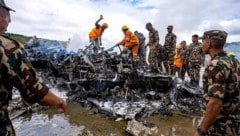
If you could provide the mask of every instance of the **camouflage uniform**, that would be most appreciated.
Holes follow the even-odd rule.
[[[202,45],[199,41],[198,43],[191,43],[189,47],[188,46],[187,54],[186,54],[188,57],[188,73],[190,77],[191,81],[194,85],[198,85],[199,84],[200,76],[201,63],[203,62],[205,57],[204,57],[205,55],[203,51],[202,50]]]
[[[176,44],[176,40],[177,38],[175,34],[173,33],[168,33],[165,37],[165,42],[163,48],[164,53],[163,62],[164,66],[167,72],[168,71],[170,70],[172,72],[168,74],[173,74],[174,64],[174,59]]]
[[[181,78],[182,79],[184,80],[185,78],[185,73],[187,72],[188,68],[188,60],[187,51],[187,47],[183,48],[182,47],[182,51],[181,54],[183,58],[183,63],[181,71],[181,76],[180,74]]]
[[[158,55],[159,47],[159,43],[156,43],[156,41],[159,41],[159,35],[157,30],[153,29],[153,30],[149,32],[149,40],[148,45],[150,50],[149,55],[148,62],[149,60],[150,67],[153,72],[159,71],[158,70]]]
[[[163,72],[162,67],[163,58],[164,52],[163,51],[163,47],[160,43],[158,51],[158,66],[161,72],[162,70]]]
[[[38,102],[47,94],[49,89],[45,85],[40,82],[37,76],[35,71],[32,66],[28,61],[26,58],[26,53],[22,46],[18,43],[15,41],[2,36],[0,36],[0,53],[1,63],[0,67],[1,71],[0,78],[0,87],[1,85],[0,94],[0,134],[1,136],[8,135],[15,135],[15,134],[11,121],[10,121],[7,108],[8,108],[8,104],[9,102],[12,98],[12,90],[13,86],[17,88],[20,92],[20,93],[24,100],[30,103],[34,103]]]
[[[205,70],[203,77],[203,89],[204,91],[205,109],[210,97],[213,97],[221,99],[223,103],[223,105],[217,118],[213,125],[212,125],[208,131],[209,135],[213,135],[219,136],[217,135],[226,136],[238,136],[240,135],[239,130],[239,119],[240,119],[238,115],[240,111],[239,107],[240,101],[239,87],[240,71],[240,66],[238,63],[235,68],[233,62],[225,53],[220,53],[214,57],[209,64],[209,65]]]

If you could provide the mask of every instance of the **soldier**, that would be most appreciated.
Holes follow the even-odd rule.
[[[150,49],[148,60],[150,65],[151,72],[158,72],[158,56],[159,40],[159,36],[158,31],[154,29],[151,23],[150,22],[146,24],[146,28],[149,32],[149,42],[145,45],[145,49],[147,47],[151,48]]]
[[[181,71],[180,77],[184,82],[185,78],[185,73],[187,72],[188,66],[188,56],[186,54],[187,49],[186,42],[187,41],[181,41],[180,46],[181,44],[182,49],[181,54],[183,61],[183,63]]]
[[[231,59],[224,51],[224,45],[226,41],[227,35],[226,31],[217,30],[205,31],[202,38],[203,40],[203,51],[207,54],[209,54],[211,58],[210,62],[206,68],[203,77],[203,87],[204,93],[203,97],[205,101],[204,102],[204,111],[203,119],[200,124],[200,125],[197,129],[197,133],[195,133],[195,136],[207,136],[205,135],[214,136],[239,136],[239,115],[238,117],[240,106],[240,94],[239,89],[240,69],[240,65],[238,64],[234,66],[233,63],[234,63]]]
[[[145,37],[141,32],[135,31],[134,34],[138,37],[139,43],[139,48],[138,52],[139,56],[139,64],[143,66],[146,65],[146,49],[144,48],[145,44]]]
[[[108,24],[106,23],[101,24],[103,25],[99,25],[99,23],[103,18],[103,17],[101,14],[100,17],[95,23],[95,28],[94,28],[89,32],[89,36],[91,44],[89,45],[93,44],[94,47],[93,48],[95,54],[98,53],[99,49],[100,49],[100,45],[102,45],[102,38],[101,38],[104,31],[106,31],[104,30],[108,28]]]
[[[188,71],[190,78],[190,84],[194,86],[195,86],[199,85],[200,75],[201,64],[204,62],[205,55],[203,51],[202,50],[202,45],[198,40],[198,35],[196,34],[195,33],[192,37],[192,42],[189,46],[187,51],[188,61],[188,66],[189,70],[188,68],[189,73]]]
[[[164,52],[164,56],[163,63],[166,70],[169,75],[173,75],[174,63],[174,57],[176,45],[177,36],[172,32],[173,30],[173,26],[171,25],[170,24],[167,28],[168,32],[165,37],[165,42],[163,48]]]
[[[18,89],[20,93],[24,100],[31,104],[36,103],[43,104],[41,105],[57,106],[60,112],[65,112],[67,107],[66,103],[63,99],[58,97],[50,91],[48,87],[40,81],[34,69],[27,59],[25,50],[19,43],[5,36],[0,36],[0,58],[1,62],[0,67],[0,98],[1,96],[0,103],[0,135],[3,136],[7,135],[10,136],[14,136],[15,134],[13,127],[8,115],[8,104],[12,97],[12,88],[14,87]],[[8,25],[11,21],[10,16],[10,11],[14,11],[5,4],[4,0],[0,0],[0,31],[1,35],[7,30]]]

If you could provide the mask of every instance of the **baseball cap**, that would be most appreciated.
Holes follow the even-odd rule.
[[[202,37],[199,37],[199,39],[206,39],[207,38],[221,41],[225,43],[226,41],[226,40],[228,33],[224,31],[220,30],[212,30],[208,31],[205,31]]]
[[[168,29],[172,29],[173,27],[174,26],[170,25],[166,28]]]
[[[10,11],[11,11],[15,12],[16,11],[12,9],[5,4],[4,0],[0,0],[0,6],[1,6],[6,9]]]

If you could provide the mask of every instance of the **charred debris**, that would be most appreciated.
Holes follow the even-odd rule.
[[[56,88],[60,91],[67,91],[68,102],[79,103],[79,104],[92,112],[102,114],[114,120],[131,120],[143,117],[147,117],[155,114],[170,115],[174,112],[187,113],[187,114],[196,115],[200,113],[200,106],[202,102],[202,89],[198,86],[192,86],[187,82],[173,76],[170,76],[162,72],[156,73],[149,71],[147,66],[140,63],[133,63],[131,54],[125,55],[121,54],[121,48],[114,46],[106,50],[105,51],[102,47],[98,54],[94,54],[91,45],[86,47],[87,48],[78,51],[78,53],[72,52],[68,53],[61,47],[59,47],[59,41],[51,41],[51,42],[41,39],[34,39],[32,42],[28,43],[25,47],[29,59],[43,80],[50,86]]]

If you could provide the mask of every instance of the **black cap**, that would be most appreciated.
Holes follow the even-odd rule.
[[[16,11],[12,9],[5,4],[4,0],[0,0],[0,6],[1,6],[9,11],[11,11],[15,12]]]
[[[224,31],[220,30],[212,30],[204,32],[203,36],[198,39],[206,39],[207,38],[221,41],[225,43],[227,38],[228,33]]]
[[[193,35],[191,36],[197,38],[199,37],[197,34],[195,34]]]

